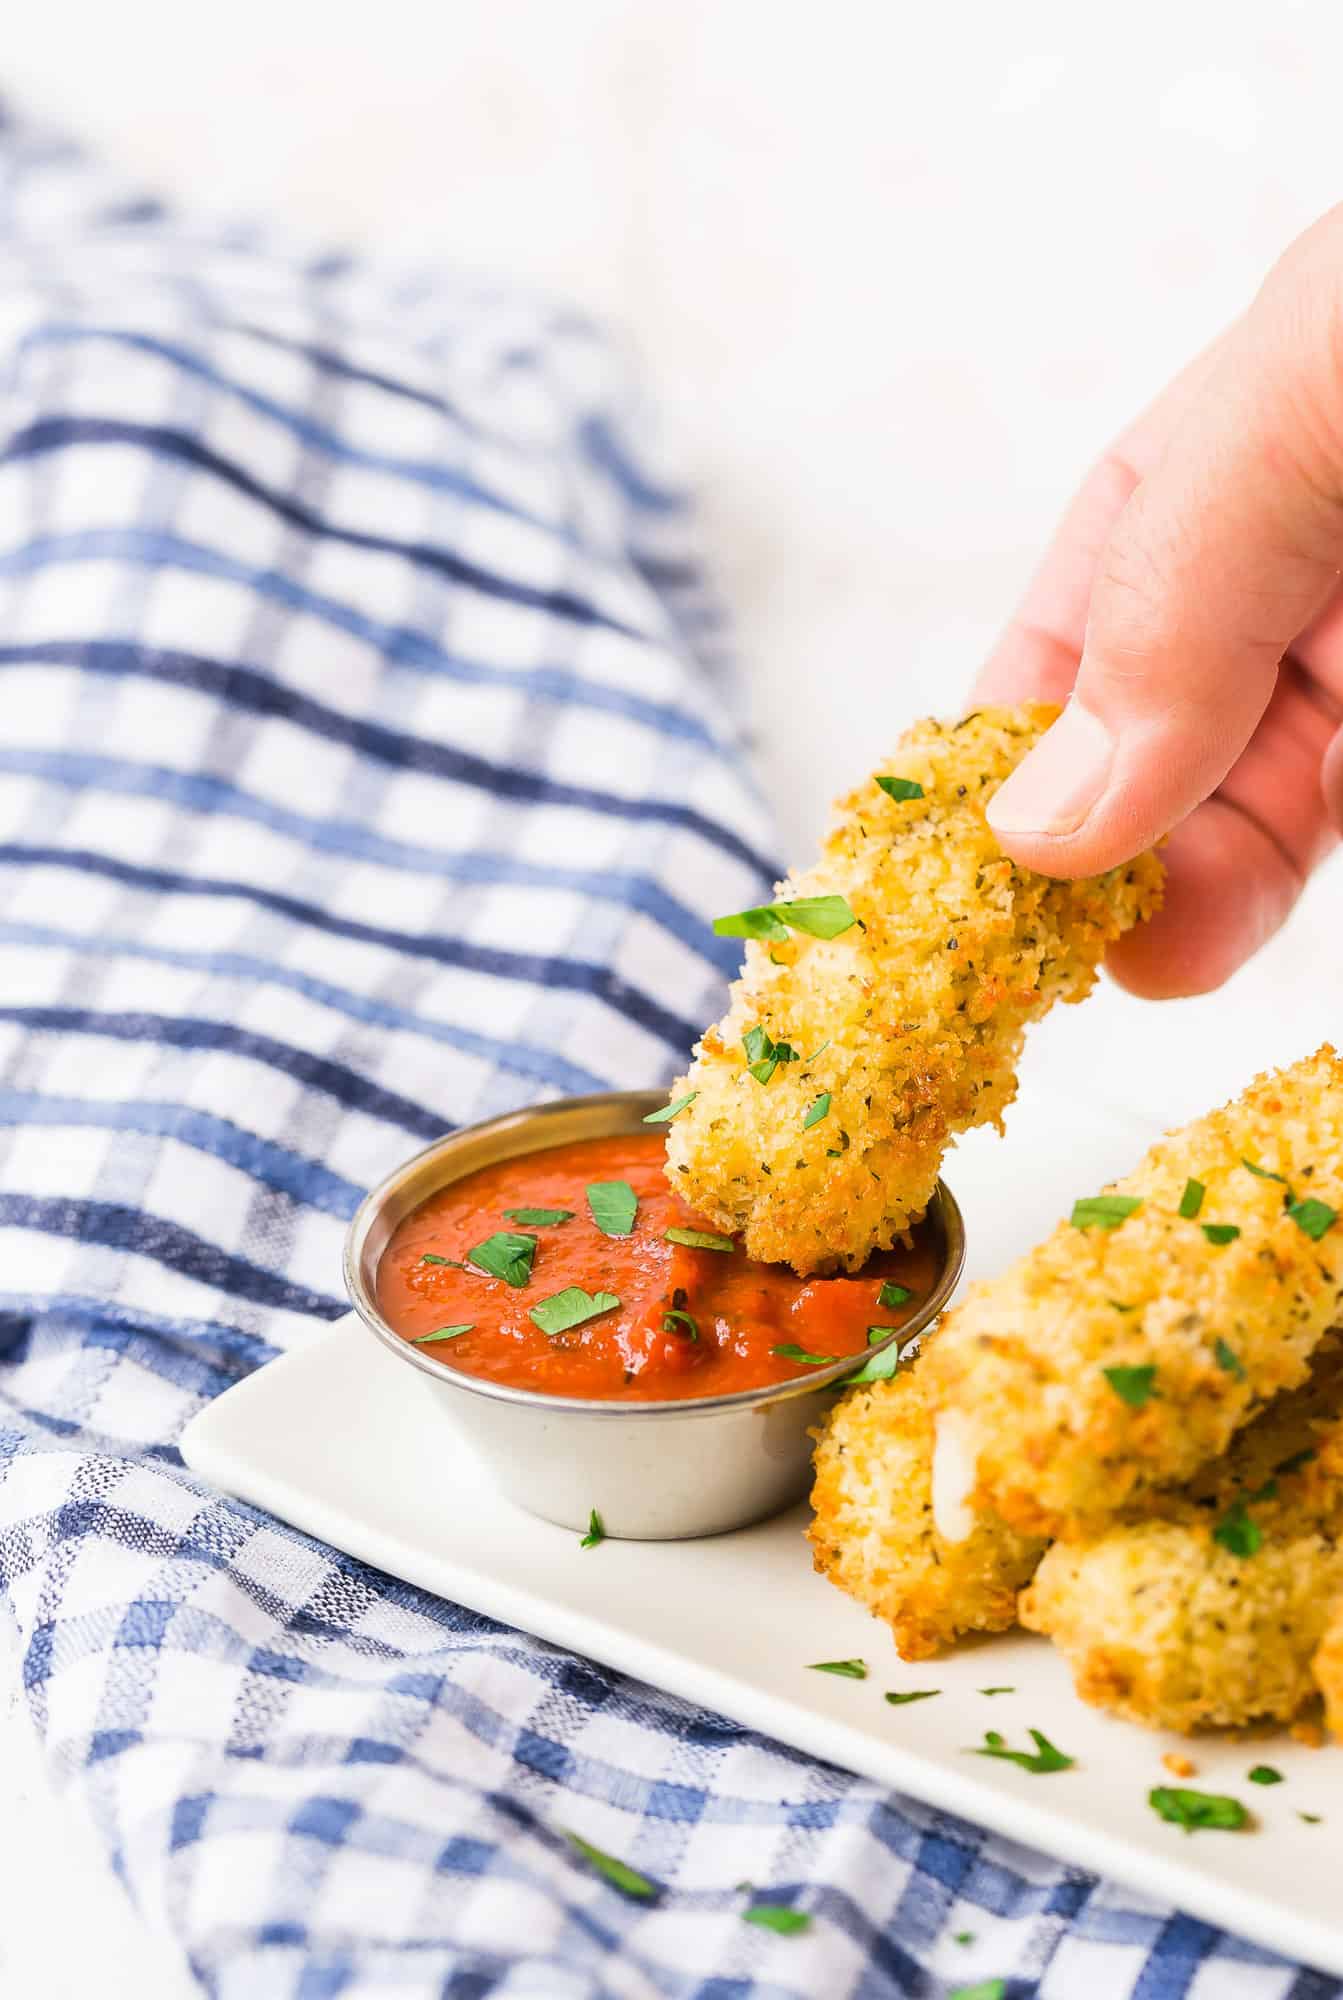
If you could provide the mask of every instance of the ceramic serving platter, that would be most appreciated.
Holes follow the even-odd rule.
[[[576,1535],[530,1517],[497,1498],[481,1506],[483,1472],[418,1382],[351,1317],[224,1394],[192,1422],[181,1441],[187,1464],[223,1489],[388,1572],[710,1708],[801,1749],[1134,1888],[1286,1954],[1343,1975],[1343,1927],[1335,1859],[1343,1815],[1343,1749],[1311,1750],[1279,1732],[1259,1740],[1186,1742],[1104,1718],[1075,1699],[1064,1663],[1045,1641],[1017,1634],[975,1644],[938,1663],[901,1663],[884,1628],[813,1572],[803,1537],[806,1509],[730,1535],[683,1543],[607,1543],[585,1551]],[[966,1213],[970,1276],[993,1270],[1041,1235],[1072,1201],[1127,1168],[1155,1132],[1126,1113],[1033,1090],[1009,1114],[1009,1141],[976,1133],[949,1158],[947,1176]],[[1186,1833],[1157,1819],[1146,1800],[1150,1787],[1172,1781],[1160,1759],[1176,1748],[1193,1756],[1199,1788],[1238,1796],[1254,1815],[1250,1831]],[[1046,1776],[968,1753],[990,1728],[1027,1750],[1032,1725],[1077,1761],[1071,1770]],[[865,1682],[808,1671],[812,1660],[865,1658]],[[1248,1783],[1249,1768],[1267,1760],[1285,1777],[1271,1789]],[[892,1707],[885,1692],[938,1688],[938,1698]]]

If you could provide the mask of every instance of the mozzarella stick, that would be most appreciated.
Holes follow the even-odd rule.
[[[922,1362],[906,1366],[891,1380],[855,1390],[834,1408],[819,1435],[810,1537],[816,1568],[891,1626],[899,1652],[908,1660],[933,1657],[965,1632],[1002,1630],[1015,1622],[1017,1590],[1029,1579],[1045,1543],[1024,1539],[990,1516],[968,1523],[969,1532],[953,1544],[938,1533],[933,1520],[931,1415],[921,1389]]]
[[[928,1355],[924,1389],[936,1414],[938,1493],[1001,1516],[1022,1532],[1067,1537],[1090,1532],[1151,1491],[1184,1483],[1276,1394],[1303,1381],[1313,1350],[1343,1309],[1343,1229],[1334,1226],[1343,1201],[1343,1065],[1329,1047],[1286,1070],[1259,1077],[1240,1099],[1157,1143],[1138,1167],[995,1279],[975,1286],[945,1322]]]
[[[1151,854],[1095,879],[1063,883],[1018,867],[1002,854],[984,815],[987,802],[1058,712],[1034,703],[1016,709],[985,709],[955,725],[926,720],[909,731],[879,771],[840,803],[818,864],[779,885],[777,904],[738,916],[730,933],[749,937],[727,1017],[703,1034],[690,1069],[673,1087],[667,1162],[672,1185],[713,1226],[738,1235],[754,1258],[789,1263],[801,1274],[836,1266],[855,1270],[923,1214],[953,1135],[1001,1118],[1014,1096],[1024,1029],[1057,1001],[1079,1001],[1091,990],[1105,947],[1159,903],[1162,870]]]
[[[1343,1594],[1334,1605],[1322,1640],[1313,1662],[1313,1677],[1324,1698],[1325,1718],[1328,1728],[1338,1741],[1343,1742]]]
[[[1238,1437],[1227,1457],[1205,1471],[1186,1493],[1162,1501],[1160,1517],[1111,1527],[1090,1541],[1054,1543],[1020,1602],[1021,1623],[1049,1636],[1067,1657],[1081,1698],[1131,1720],[1181,1731],[1294,1717],[1329,1675],[1329,1644],[1321,1645],[1331,1610],[1343,1588],[1343,1349],[1333,1339],[1305,1388],[1284,1396]]]

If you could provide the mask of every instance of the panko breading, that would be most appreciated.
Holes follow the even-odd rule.
[[[1312,1351],[1343,1308],[1343,1227],[1333,1227],[1332,1212],[1343,1207],[1343,1065],[1329,1047],[1288,1069],[1259,1077],[1240,1099],[1157,1143],[1136,1170],[1108,1191],[1140,1204],[1114,1227],[1059,1225],[1050,1238],[995,1279],[972,1287],[930,1348],[923,1387],[936,1414],[939,1484],[962,1491],[972,1507],[992,1510],[1024,1533],[1071,1536],[1094,1530],[1149,1491],[1186,1482],[1273,1396],[1305,1379]]]
[[[1312,1664],[1343,1579],[1343,1344],[1330,1340],[1305,1388],[1284,1396],[1238,1437],[1227,1457],[1201,1475],[1186,1493],[1162,1500],[1160,1517],[1112,1527],[1090,1541],[1053,1544],[1020,1601],[1021,1623],[1050,1637],[1069,1660],[1081,1698],[1134,1721],[1183,1731],[1271,1718],[1289,1721],[1315,1692]]]
[[[1333,1608],[1322,1640],[1313,1660],[1313,1678],[1324,1698],[1326,1724],[1336,1739],[1343,1743],[1343,1596],[1339,1597]]]
[[[740,1234],[751,1257],[791,1264],[801,1275],[834,1265],[854,1270],[921,1216],[936,1184],[944,1151],[955,1133],[1000,1120],[1013,1095],[1025,1027],[1058,1000],[1079,1001],[1091,990],[1105,947],[1159,903],[1162,870],[1151,854],[1092,880],[1055,882],[1004,857],[984,815],[985,804],[1058,713],[1052,706],[985,709],[955,725],[925,720],[907,733],[879,772],[841,802],[818,864],[779,887],[781,898],[844,897],[858,922],[828,940],[801,933],[750,941],[726,1018],[703,1035],[690,1070],[670,1093],[696,1096],[668,1129],[668,1170],[675,1190],[719,1229]],[[757,1027],[788,1052],[763,1083],[751,1074],[745,1037]],[[906,781],[919,795],[894,798],[880,787],[878,776]],[[828,1109],[808,1128],[804,1116],[828,1096]]]
[[[932,1419],[921,1389],[922,1362],[905,1367],[891,1380],[855,1390],[833,1409],[818,1439],[811,1536],[815,1567],[891,1626],[899,1652],[907,1659],[927,1658],[943,1650],[964,1632],[1003,1630],[1016,1621],[1016,1592],[1028,1580],[1046,1545],[1026,1540],[992,1518],[984,1519],[959,1543],[949,1544],[934,1527],[931,1483]]]

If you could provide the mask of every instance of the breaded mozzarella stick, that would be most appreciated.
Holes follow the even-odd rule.
[[[1052,1545],[1020,1602],[1022,1624],[1049,1636],[1069,1660],[1081,1698],[1129,1719],[1179,1730],[1245,1724],[1264,1717],[1289,1721],[1314,1694],[1317,1677],[1324,1686],[1331,1676],[1329,1643],[1319,1646],[1343,1583],[1343,1349],[1332,1339],[1306,1387],[1283,1397],[1237,1438],[1227,1457],[1205,1471],[1187,1493],[1162,1501],[1160,1518],[1111,1527],[1093,1540]]]
[[[671,1100],[690,1099],[668,1126],[668,1172],[676,1191],[719,1229],[741,1234],[753,1258],[790,1263],[802,1275],[824,1267],[857,1268],[923,1213],[953,1135],[1000,1118],[1012,1099],[1025,1027],[1058,1000],[1079,1001],[1090,991],[1105,947],[1160,902],[1161,867],[1151,854],[1090,881],[1058,882],[1018,867],[1002,854],[984,815],[988,800],[1053,719],[1055,708],[1033,704],[1013,709],[985,709],[955,725],[926,720],[909,731],[879,772],[841,802],[818,864],[782,884],[770,910],[742,913],[732,933],[750,937],[726,1019],[705,1033]]]
[[[1003,1630],[1015,1622],[1017,1590],[1029,1579],[1045,1543],[1025,1540],[990,1516],[970,1524],[970,1533],[952,1545],[934,1527],[931,1477],[932,1421],[920,1384],[923,1361],[903,1368],[892,1380],[855,1390],[833,1409],[819,1437],[812,1504],[816,1515],[809,1532],[816,1568],[891,1626],[901,1656],[912,1661],[944,1651],[963,1632]]]
[[[1314,1348],[1343,1312],[1343,1143],[1343,1065],[1328,1047],[1285,1071],[1259,1077],[1240,1099],[1157,1143],[1138,1167],[995,1279],[973,1287],[930,1346],[923,1386],[936,1415],[939,1491],[997,1514],[1023,1532],[1067,1537],[1095,1530],[1146,1493],[1186,1482],[1274,1395],[1303,1381]]]

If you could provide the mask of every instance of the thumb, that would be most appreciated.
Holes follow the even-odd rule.
[[[1225,344],[1155,465],[1124,507],[1098,561],[1077,681],[1065,711],[988,807],[989,820],[1013,858],[1055,876],[1076,877],[1121,864],[1168,831],[1219,786],[1253,735],[1271,697],[1282,656],[1336,584],[1343,539],[1343,387],[1337,357],[1339,308],[1343,301],[1343,209],[1333,212],[1292,247]]]

